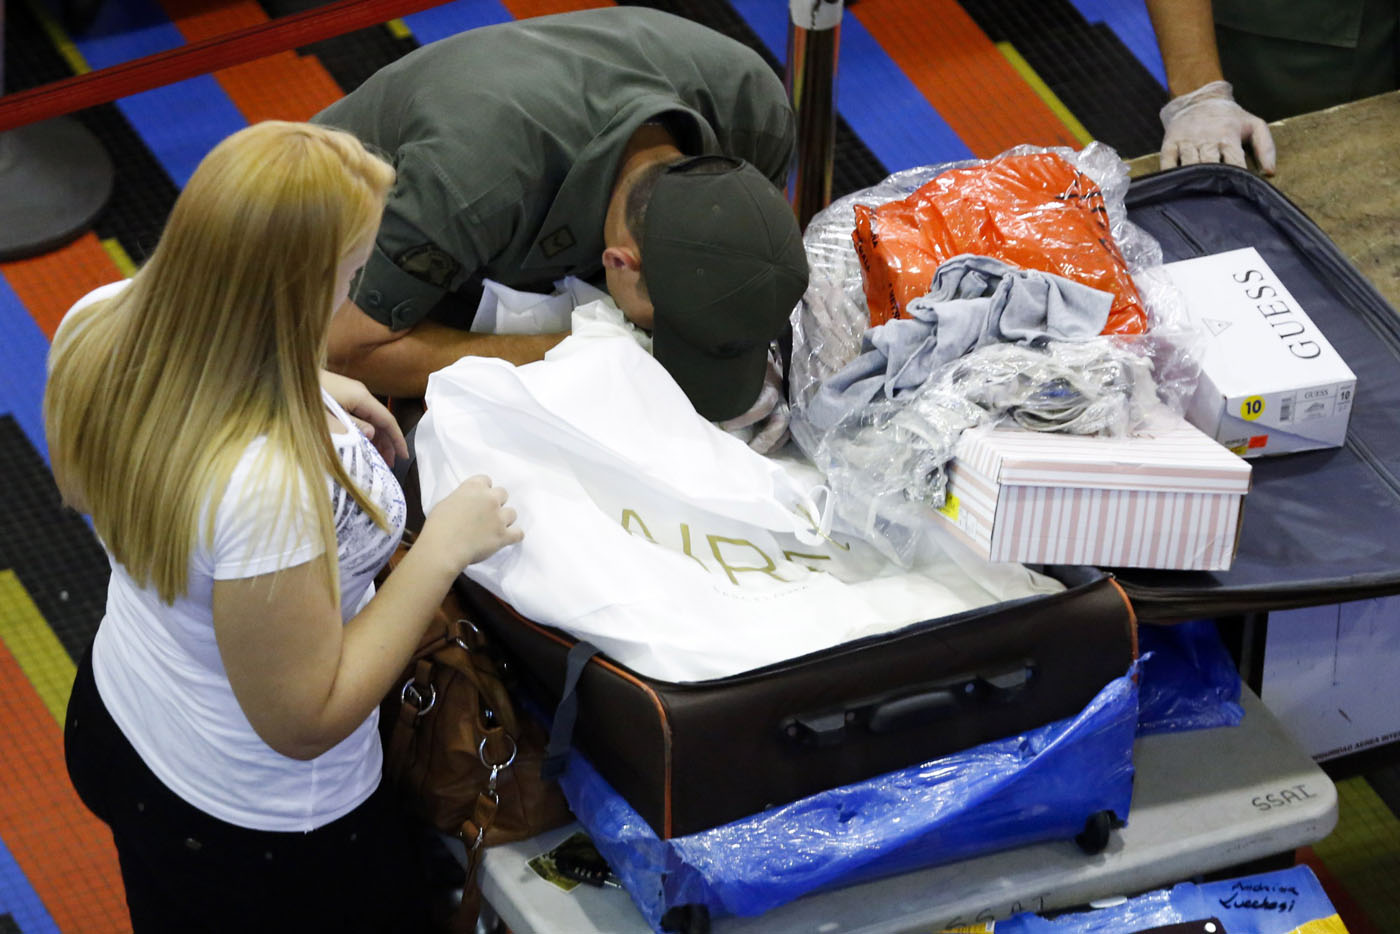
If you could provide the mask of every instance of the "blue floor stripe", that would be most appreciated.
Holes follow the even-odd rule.
[[[211,75],[203,75],[119,100],[116,104],[179,188],[184,186],[199,161],[217,142],[246,125],[244,117]],[[158,6],[148,0],[124,0],[120,3],[103,3],[95,26],[81,37],[74,37],[74,45],[94,70],[184,45],[184,37]]]
[[[1088,22],[1106,24],[1158,81],[1165,89],[1166,76],[1153,28],[1145,6],[1142,0],[1070,0]]]
[[[49,342],[5,279],[0,275],[0,334],[5,335],[0,341],[0,413],[11,414],[47,464],[48,452],[42,423],[42,395],[46,375],[45,371]]]
[[[0,841],[0,915],[9,914],[22,934],[61,934],[58,927],[1,840]]]
[[[495,0],[456,0],[403,18],[403,22],[407,25],[420,44],[426,44],[472,28],[511,21],[515,18],[503,5]]]
[[[856,17],[847,12],[842,19],[837,76],[836,104],[839,113],[868,149],[892,172],[909,167],[972,158],[971,151],[889,56]],[[764,0],[730,0],[736,10],[780,61],[785,60],[789,17],[787,4]]]

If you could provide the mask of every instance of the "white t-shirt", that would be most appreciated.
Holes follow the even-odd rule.
[[[344,740],[315,759],[303,761],[280,755],[256,735],[233,694],[216,644],[212,616],[212,582],[260,575],[306,563],[324,552],[308,511],[287,510],[274,484],[267,489],[253,472],[263,463],[264,438],[251,443],[236,467],[216,514],[212,549],[199,535],[190,561],[188,592],[166,606],[152,587],[140,587],[108,553],[112,568],[106,609],[93,648],[94,675],[101,697],[116,723],[157,777],[178,796],[207,813],[241,827],[273,831],[308,831],[343,816],[367,798],[379,784],[382,762],[377,709]],[[328,408],[349,430],[331,436],[352,480],[385,512],[393,533],[379,529],[346,491],[327,477],[337,535],[342,619],[350,620],[374,595],[373,578],[395,548],[403,530],[406,512],[403,493],[381,456],[333,399],[323,393]]]

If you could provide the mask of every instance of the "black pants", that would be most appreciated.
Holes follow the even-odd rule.
[[[327,934],[421,932],[426,922],[428,890],[418,831],[395,810],[382,790],[346,816],[306,834],[248,830],[211,817],[175,795],[150,771],[112,719],[99,696],[93,676],[90,650],[81,661],[66,715],[65,754],[70,779],[86,806],[112,829],[135,934],[194,934],[198,932]]]

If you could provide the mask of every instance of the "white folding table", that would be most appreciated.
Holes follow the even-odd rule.
[[[1002,919],[1018,912],[1073,907],[1098,898],[1138,893],[1208,872],[1291,851],[1324,838],[1337,822],[1337,795],[1332,781],[1297,745],[1247,687],[1241,699],[1246,715],[1240,726],[1143,737],[1135,743],[1136,780],[1128,826],[1114,832],[1107,850],[1088,857],[1071,841],[1044,843],[807,896],[755,918],[725,917],[714,919],[714,934],[839,934],[936,931],[958,921]],[[484,897],[515,934],[643,934],[650,930],[624,890],[582,885],[567,893],[536,875],[526,864],[580,828],[575,823],[531,839],[489,850],[482,863]]]

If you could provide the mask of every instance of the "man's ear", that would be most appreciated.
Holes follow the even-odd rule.
[[[605,268],[618,271],[625,270],[635,271],[640,269],[640,258],[636,251],[627,247],[619,246],[609,246],[603,252],[602,261]]]

